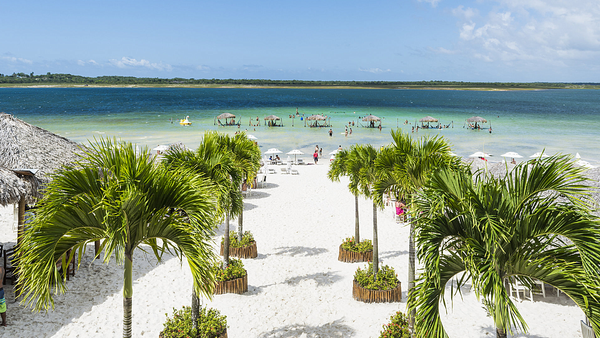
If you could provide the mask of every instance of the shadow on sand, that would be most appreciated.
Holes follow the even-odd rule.
[[[116,265],[114,256],[107,265],[102,262],[103,254],[100,259],[93,260],[94,244],[90,244],[81,260],[79,268],[74,276],[66,284],[67,292],[62,295],[55,295],[53,291],[54,309],[47,312],[33,312],[32,309],[21,303],[21,298],[15,300],[15,285],[4,285],[6,299],[8,307],[7,312],[8,326],[2,330],[5,337],[28,337],[39,336],[50,337],[57,333],[62,327],[75,321],[83,315],[93,310],[95,306],[101,304],[115,294],[119,295],[123,285],[123,267]],[[136,281],[154,269],[158,264],[153,254],[146,255],[139,247],[134,253],[133,277],[134,293]],[[165,252],[162,259],[163,263],[176,257]],[[115,311],[122,311],[122,309],[115,309]]]
[[[274,249],[279,250],[272,255],[286,255],[294,257],[297,256],[314,256],[322,254],[328,252],[329,250],[322,248],[313,248],[301,246],[291,246],[289,247],[283,247],[276,248]]]
[[[270,331],[262,333],[257,337],[262,338],[287,338],[300,337],[300,336],[309,338],[326,337],[351,337],[356,335],[356,331],[352,328],[344,323],[342,319],[340,319],[318,326],[314,326],[298,324],[289,325],[274,329]]]

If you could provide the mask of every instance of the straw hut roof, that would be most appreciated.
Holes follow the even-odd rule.
[[[322,115],[312,115],[308,117],[307,120],[326,120],[327,118]]]
[[[11,169],[38,169],[36,176],[41,182],[45,183],[50,180],[49,175],[65,164],[72,163],[78,159],[78,153],[81,153],[81,146],[77,143],[43,129],[27,123],[8,114],[0,113],[0,155],[0,167]]]
[[[472,122],[485,123],[489,122],[487,120],[481,117],[477,116],[473,116],[473,117],[467,119],[467,122]]]
[[[419,120],[419,122],[438,122],[438,119],[435,118],[430,116],[427,116]]]
[[[382,120],[378,117],[373,115],[367,115],[369,116],[365,116],[362,120],[363,121],[378,121]]]
[[[231,118],[235,118],[236,116],[230,113],[223,113],[221,114],[216,117],[218,120],[223,119]]]
[[[33,202],[33,198],[39,198],[38,187],[40,183],[39,179],[34,176],[22,175],[16,173],[8,168],[0,167],[0,205],[17,204],[22,197],[25,197],[27,203]]]
[[[274,115],[270,115],[266,117],[265,116],[264,120],[280,120],[280,117]]]

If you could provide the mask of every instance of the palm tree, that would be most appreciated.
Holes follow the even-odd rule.
[[[216,196],[218,203],[218,209],[219,219],[222,220],[221,216],[224,212],[225,216],[224,251],[223,268],[229,266],[229,215],[238,212],[243,208],[243,204],[239,187],[242,175],[239,168],[235,164],[232,152],[224,148],[221,136],[215,132],[209,132],[204,135],[203,139],[198,148],[195,152],[184,148],[178,147],[173,148],[165,154],[163,163],[166,167],[174,169],[181,168],[187,168],[200,175],[208,179],[216,189]],[[193,292],[191,305],[192,311],[192,323],[195,329],[198,327],[199,309],[200,306],[197,292]]]
[[[231,152],[233,163],[242,174],[242,180],[246,182],[255,177],[260,166],[261,151],[255,142],[247,138],[246,133],[242,132],[232,137],[224,134],[220,134],[219,141],[224,147]],[[238,216],[238,241],[241,242],[243,235],[243,206],[238,214],[234,214]],[[239,187],[241,197],[241,184]]]
[[[87,244],[102,239],[102,247],[105,251],[104,262],[108,263],[113,254],[118,264],[124,264],[124,285],[123,298],[124,316],[123,337],[131,337],[132,299],[132,268],[135,249],[141,245],[149,245],[159,261],[165,251],[186,257],[194,280],[194,290],[211,298],[215,278],[210,269],[216,259],[210,243],[214,225],[216,203],[213,190],[208,181],[189,171],[168,171],[156,165],[146,150],[138,154],[131,143],[120,143],[102,139],[87,148],[82,158],[76,165],[59,170],[47,188],[37,211],[37,216],[32,222],[18,250],[17,270],[19,275],[18,296],[37,311],[53,307],[52,288],[61,293],[66,292],[64,266],[73,259],[77,250],[81,256],[85,251]],[[62,260],[63,274],[57,262],[70,250],[72,254]]]
[[[354,196],[355,202],[355,245],[360,244],[359,218],[358,197],[360,193],[357,188],[358,184],[358,173],[360,170],[361,163],[357,161],[350,162],[349,157],[355,155],[356,147],[352,145],[350,151],[344,150],[340,150],[336,153],[335,160],[331,163],[330,168],[327,174],[329,179],[334,182],[339,182],[342,176],[349,176],[350,181],[348,187],[350,191]],[[353,168],[349,166],[353,164]]]
[[[347,170],[355,175],[356,179],[355,186],[351,188],[351,192],[354,189],[369,198],[373,200],[373,273],[376,279],[379,265],[378,252],[377,210],[378,205],[375,199],[374,183],[378,180],[378,173],[375,169],[374,164],[378,155],[377,151],[371,144],[367,145],[355,145],[353,146],[347,159]]]
[[[425,186],[434,171],[444,167],[459,167],[459,161],[457,157],[450,155],[450,145],[441,137],[423,137],[416,140],[412,138],[410,134],[392,130],[391,132],[393,143],[383,149],[377,159],[375,165],[380,176],[374,188],[376,192],[374,196],[378,203],[383,204],[383,195],[390,194],[395,195],[396,199],[405,198],[414,216],[417,212],[412,202],[412,197]],[[410,294],[414,286],[416,261],[415,256],[414,238],[415,234],[414,223],[410,221],[409,254],[409,264],[408,289]],[[410,313],[409,318],[412,327],[414,321],[414,313]]]
[[[497,179],[479,173],[474,180],[470,172],[443,170],[434,175],[429,185],[417,199],[417,206],[424,214],[417,220],[419,257],[426,267],[408,301],[412,309],[416,309],[417,317],[416,333],[418,337],[447,337],[439,315],[439,304],[443,297],[447,281],[460,274],[459,287],[470,280],[475,293],[483,302],[495,323],[497,337],[506,337],[508,331],[527,330],[527,325],[507,293],[504,283],[507,278],[515,279],[532,288],[534,279],[553,286],[565,293],[577,304],[591,321],[596,335],[600,335],[600,281],[598,277],[600,262],[600,223],[597,217],[591,215],[587,197],[590,187],[585,185],[582,169],[574,167],[569,158],[562,155],[540,160],[533,164],[525,163],[519,164],[507,175]]]

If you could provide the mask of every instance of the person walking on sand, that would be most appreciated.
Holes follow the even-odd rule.
[[[314,162],[315,166],[318,162],[318,160],[319,154],[317,150],[316,149],[313,155]]]
[[[7,308],[6,305],[4,289],[3,288],[3,283],[0,288],[0,314],[2,321],[0,325],[5,326],[7,326],[6,317],[6,312]],[[4,277],[5,271],[3,267],[0,267],[0,282],[4,281]]]

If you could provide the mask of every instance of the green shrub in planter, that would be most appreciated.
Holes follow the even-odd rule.
[[[217,264],[212,267],[212,272],[216,275],[216,280],[220,282],[233,280],[245,276],[246,274],[243,263],[240,259],[230,258],[229,262],[229,266],[225,269],[222,268],[222,262]]]
[[[242,240],[241,242],[238,241],[238,237],[237,232],[233,231],[230,231],[230,247],[237,248],[246,247],[251,245],[255,243],[254,237],[250,231],[246,231],[243,233]],[[224,238],[222,238],[221,241],[221,245],[224,245]]]
[[[372,241],[367,239],[362,241],[356,245],[354,238],[355,237],[350,237],[352,238],[346,238],[342,244],[342,248],[347,251],[363,253],[368,252],[373,250]]]
[[[166,313],[167,320],[164,324],[164,328],[159,337],[166,338],[215,338],[220,336],[227,328],[227,320],[225,315],[221,315],[219,311],[215,309],[200,308],[198,327],[198,331],[194,331],[191,319],[191,308],[188,306],[184,306],[181,310],[173,309],[173,316],[171,319]]]
[[[377,275],[377,280],[374,280],[372,263],[369,263],[365,269],[358,268],[355,273],[354,278],[362,288],[373,290],[388,290],[396,288],[398,285],[399,281],[395,272],[394,269],[386,265],[381,266]]]
[[[401,312],[399,310],[395,315],[390,316],[391,323],[383,325],[383,330],[380,334],[379,338],[410,338],[411,336],[409,328],[408,318]]]

